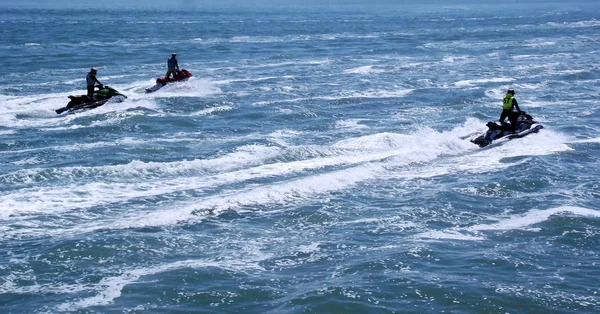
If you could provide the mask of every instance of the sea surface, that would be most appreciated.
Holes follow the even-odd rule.
[[[600,313],[600,1],[288,1],[39,1],[0,1],[0,313],[583,313]],[[509,87],[515,90],[519,106],[544,126],[539,133],[481,148],[469,142],[500,116],[502,99]],[[88,111],[57,115],[54,110],[67,105],[69,95],[85,95],[85,76],[91,67],[98,67],[98,79],[129,97]],[[144,92],[166,71],[166,61],[174,51],[181,67],[193,73],[192,79],[149,93]]]

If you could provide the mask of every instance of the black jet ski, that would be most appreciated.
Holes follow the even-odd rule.
[[[174,77],[165,78],[163,77],[157,79],[156,81],[156,85],[152,87],[146,89],[146,93],[150,93],[158,90],[166,85],[170,83],[176,82],[187,81],[191,76],[192,78],[192,73],[186,70],[187,69],[182,69],[175,74]]]
[[[71,100],[65,107],[55,110],[58,115],[66,111],[71,112],[90,109],[98,107],[103,105],[112,99],[114,101],[119,102],[123,101],[127,97],[116,90],[109,86],[104,85],[94,92],[94,94],[91,98],[86,95],[73,96],[71,95],[67,97]]]
[[[511,139],[523,137],[531,133],[536,133],[544,127],[534,120],[531,115],[530,115],[523,111],[513,113],[517,115],[516,122],[516,127],[514,130],[510,124],[505,122],[489,122],[485,125],[489,128],[485,133],[471,139],[471,142],[481,147],[484,147],[498,140],[503,139],[509,140]]]

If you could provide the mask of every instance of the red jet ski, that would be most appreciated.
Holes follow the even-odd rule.
[[[166,85],[170,83],[177,82],[185,81],[192,77],[192,73],[186,70],[187,69],[182,69],[176,73],[174,77],[165,78],[163,77],[157,79],[156,81],[156,85],[150,88],[145,89],[148,94],[149,93],[156,91]]]

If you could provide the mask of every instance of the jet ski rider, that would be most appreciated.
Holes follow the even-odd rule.
[[[101,89],[103,88],[103,84],[96,78],[97,70],[96,68],[91,68],[90,72],[88,73],[86,78],[87,88],[87,96],[91,99],[93,99],[94,92],[94,88],[97,86]],[[94,85],[97,83],[100,85]]]
[[[170,59],[168,59],[167,63],[168,67],[168,71],[166,72],[165,77],[167,79],[169,78],[172,73],[174,78],[176,78],[175,77],[179,71],[178,61],[177,61],[176,57],[176,53],[172,53],[172,55]]]
[[[503,100],[503,109],[500,117],[498,122],[503,122],[508,117],[511,126],[513,131],[516,129],[517,118],[521,112],[516,99],[514,98],[515,92],[513,89],[509,89]],[[513,108],[516,108],[516,112],[513,111]]]

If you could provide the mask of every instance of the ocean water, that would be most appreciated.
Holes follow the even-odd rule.
[[[103,1],[99,3],[25,0],[0,3],[0,313],[599,313],[600,304],[600,1],[589,1],[365,1],[173,1]],[[500,116],[502,98],[508,88],[515,88],[520,107],[545,126],[541,132],[481,149],[468,141]],[[99,68],[98,79],[129,96],[125,101],[82,112],[58,115],[53,111],[66,105],[69,95],[85,94],[85,76],[91,66]],[[181,67],[193,72],[194,77],[147,95],[144,90],[166,71],[166,60],[176,51]]]

